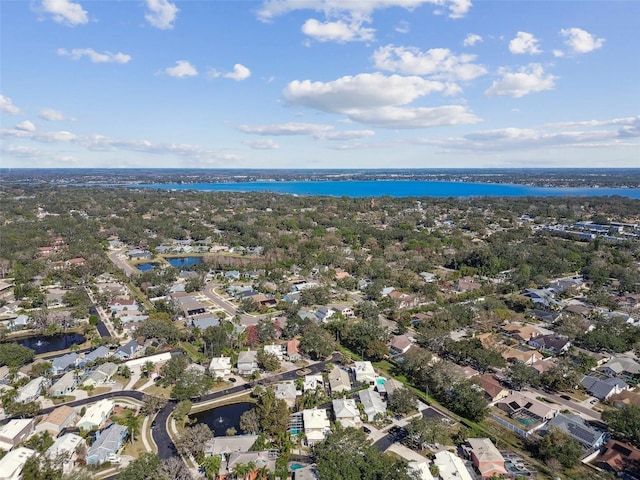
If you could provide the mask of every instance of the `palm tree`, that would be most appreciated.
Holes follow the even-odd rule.
[[[154,363],[151,361],[146,361],[141,367],[141,372],[144,373],[147,378],[149,378],[155,367]]]
[[[205,457],[200,465],[203,467],[207,479],[211,480],[215,479],[220,469],[221,465],[221,457],[217,455]]]
[[[234,466],[233,470],[233,474],[236,479],[243,479],[250,473],[251,469],[250,469],[248,464],[239,463]]]
[[[135,439],[135,435],[139,432],[141,424],[140,417],[132,414],[127,417],[123,420],[122,424],[127,427],[130,438],[130,443],[134,443]]]

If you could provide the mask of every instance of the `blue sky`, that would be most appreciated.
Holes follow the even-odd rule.
[[[209,1],[129,0],[113,1],[33,0],[1,3],[0,107],[1,167],[338,168],[534,167],[640,167],[640,1],[321,0]]]

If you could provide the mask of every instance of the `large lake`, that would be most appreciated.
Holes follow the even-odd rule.
[[[525,185],[436,181],[390,180],[378,181],[316,181],[268,182],[208,183],[180,184],[146,184],[126,185],[135,188],[151,188],[173,190],[223,191],[246,192],[271,192],[284,194],[365,197],[389,196],[394,197],[478,197],[482,196],[505,197],[545,196],[549,197],[566,196],[619,196],[640,199],[640,189],[612,188],[570,188],[540,187]]]

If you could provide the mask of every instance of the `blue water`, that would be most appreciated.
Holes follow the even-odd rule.
[[[190,418],[198,423],[203,423],[209,426],[216,436],[225,436],[228,428],[235,428],[238,434],[242,434],[239,427],[240,422],[240,418],[243,413],[255,407],[255,404],[248,402],[242,402],[214,408],[190,415]]]
[[[145,184],[127,185],[137,188],[151,188],[173,190],[223,191],[244,192],[270,192],[287,194],[362,197],[388,196],[395,197],[475,197],[479,196],[504,197],[545,196],[549,197],[560,196],[619,196],[640,199],[640,189],[612,188],[570,188],[538,187],[525,185],[459,182],[398,180],[383,181],[304,181],[282,182],[197,183],[191,184]]]
[[[289,468],[291,471],[295,471],[299,469],[304,468],[304,465],[302,464],[296,463],[292,463],[289,467]]]
[[[166,259],[172,266],[177,267],[191,266],[196,264],[203,263],[203,257],[177,257],[175,258],[168,258]]]
[[[135,267],[139,270],[139,271],[144,272],[151,270],[159,265],[155,263],[143,263],[145,264],[140,264]]]
[[[70,334],[58,334],[51,336],[46,336],[42,335],[24,338],[13,342],[34,350],[36,355],[67,349],[73,345],[80,345],[85,342],[85,337],[76,333]]]

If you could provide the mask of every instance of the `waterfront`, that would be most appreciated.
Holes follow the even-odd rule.
[[[182,190],[240,192],[268,192],[297,195],[363,197],[378,197],[382,196],[401,197],[451,197],[462,198],[487,196],[492,197],[525,197],[529,196],[540,197],[581,196],[617,196],[640,199],[640,189],[624,188],[572,188],[542,187],[526,185],[441,181],[392,180],[369,181],[299,181],[265,182],[207,183],[179,184],[175,183],[159,184],[128,184],[127,187],[136,188],[150,188],[168,190]]]
[[[85,342],[85,337],[76,333],[71,333],[67,334],[58,334],[50,336],[41,335],[22,338],[13,342],[34,350],[36,355],[68,349],[73,345],[80,345]]]

